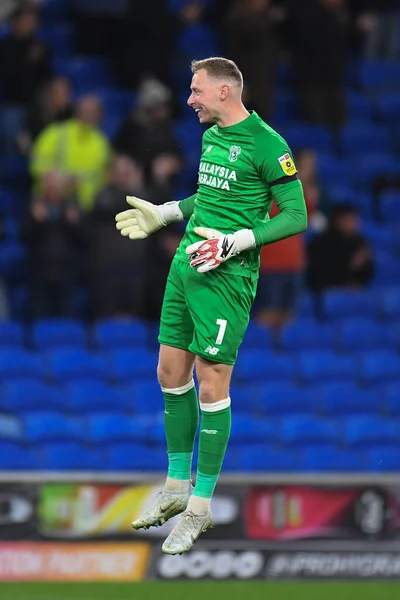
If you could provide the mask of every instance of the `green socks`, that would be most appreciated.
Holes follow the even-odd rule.
[[[191,474],[192,458],[195,438],[197,431],[199,415],[198,401],[193,379],[187,384],[179,388],[171,389],[162,389],[165,401],[165,410],[164,417],[169,461],[168,478],[190,482]]]
[[[201,403],[201,410],[202,417],[200,431],[198,469],[196,483],[193,496],[211,499],[221,470],[230,435],[231,425],[231,413],[230,398],[226,399],[213,403]]]

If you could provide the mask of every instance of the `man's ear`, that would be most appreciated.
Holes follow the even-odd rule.
[[[225,100],[228,96],[230,91],[230,86],[227,84],[223,84],[220,89],[220,96],[221,100]]]

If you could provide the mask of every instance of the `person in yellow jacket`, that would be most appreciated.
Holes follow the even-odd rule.
[[[104,186],[106,182],[107,172],[111,151],[110,145],[105,135],[99,130],[98,125],[100,121],[102,109],[100,101],[96,96],[86,95],[81,98],[77,105],[75,117],[63,122],[54,123],[46,127],[39,135],[32,148],[30,166],[36,189],[40,189],[40,183],[43,176],[50,171],[58,171],[69,178],[71,192],[75,193],[82,210],[87,211],[91,210],[95,196]]]

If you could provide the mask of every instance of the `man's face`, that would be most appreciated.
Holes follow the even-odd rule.
[[[205,69],[202,69],[193,74],[191,85],[191,93],[187,101],[188,105],[196,111],[200,122],[203,123],[215,122],[219,115],[220,105],[224,96],[223,85],[215,78],[209,77]]]
[[[347,236],[348,235],[353,235],[359,232],[359,216],[355,213],[350,212],[341,215],[337,218],[336,222],[336,226],[339,231],[343,234]]]
[[[97,98],[92,96],[86,96],[78,103],[77,112],[77,116],[79,120],[88,125],[96,126],[100,123],[101,119],[101,105]]]

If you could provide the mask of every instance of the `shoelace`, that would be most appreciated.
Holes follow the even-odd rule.
[[[181,538],[184,534],[191,534],[193,530],[197,527],[196,521],[199,517],[191,511],[185,511],[181,516],[181,518],[178,523],[174,529],[171,533],[171,539],[173,540],[177,537]]]

